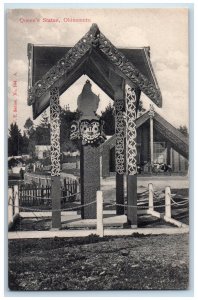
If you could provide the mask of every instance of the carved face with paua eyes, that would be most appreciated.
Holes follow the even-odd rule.
[[[90,120],[92,121],[86,120],[82,120],[80,123],[80,135],[81,135],[84,142],[85,143],[93,143],[97,141],[100,136],[100,122],[97,120]]]

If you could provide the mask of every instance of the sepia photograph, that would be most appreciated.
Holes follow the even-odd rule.
[[[190,207],[189,188],[190,184],[189,153],[189,7],[163,8],[51,8],[6,9],[7,66],[8,148],[7,158],[8,170],[7,212],[8,216],[8,286],[9,292],[24,291],[176,291],[186,291],[190,289],[190,272],[189,223]]]

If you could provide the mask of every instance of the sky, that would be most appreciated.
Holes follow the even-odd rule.
[[[102,33],[117,47],[128,48],[150,46],[151,58],[151,62],[162,94],[163,102],[162,108],[155,107],[156,111],[174,126],[177,127],[185,125],[188,127],[189,117],[188,82],[188,13],[187,9],[176,8],[162,9],[67,9],[39,9],[11,10],[7,11],[7,43],[8,75],[8,124],[13,123],[13,111],[17,109],[17,123],[22,130],[27,118],[32,118],[32,108],[27,105],[27,88],[28,70],[27,47],[28,43],[48,45],[55,45],[74,46],[90,28],[92,23],[97,23]],[[60,101],[61,106],[69,104],[71,110],[77,109],[77,99],[88,76],[83,76],[61,96]],[[93,92],[100,95],[100,104],[98,110],[99,114],[112,101],[95,83],[91,83]],[[89,22],[79,23],[63,22],[63,18],[88,18]],[[141,99],[145,108],[148,109],[151,102],[149,98],[142,93]],[[60,22],[55,23],[47,22],[42,22],[43,18],[59,18]],[[26,20],[36,20],[36,22],[30,22]],[[34,123],[39,123],[39,117]]]

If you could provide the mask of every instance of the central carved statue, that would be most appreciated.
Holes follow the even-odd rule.
[[[91,88],[91,84],[89,80],[87,80],[83,88],[81,93],[78,97],[77,102],[77,106],[79,113],[80,111],[80,116],[79,120],[72,123],[71,127],[70,140],[78,139],[82,139],[82,144],[84,145],[88,144],[97,145],[103,142],[106,139],[102,130],[102,123],[99,116],[96,113],[99,103],[100,99],[97,95],[92,92]]]

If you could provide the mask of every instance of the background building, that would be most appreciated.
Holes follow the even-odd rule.
[[[186,174],[188,171],[188,159],[189,151],[188,138],[168,122],[151,108],[151,109],[141,116],[136,120],[137,132],[137,162],[141,173],[160,172],[164,172],[162,168],[157,169],[158,166],[166,165],[169,166],[169,172]],[[102,176],[105,177],[109,176],[111,172],[115,172],[115,148],[116,138],[114,134],[100,147],[102,160]]]

